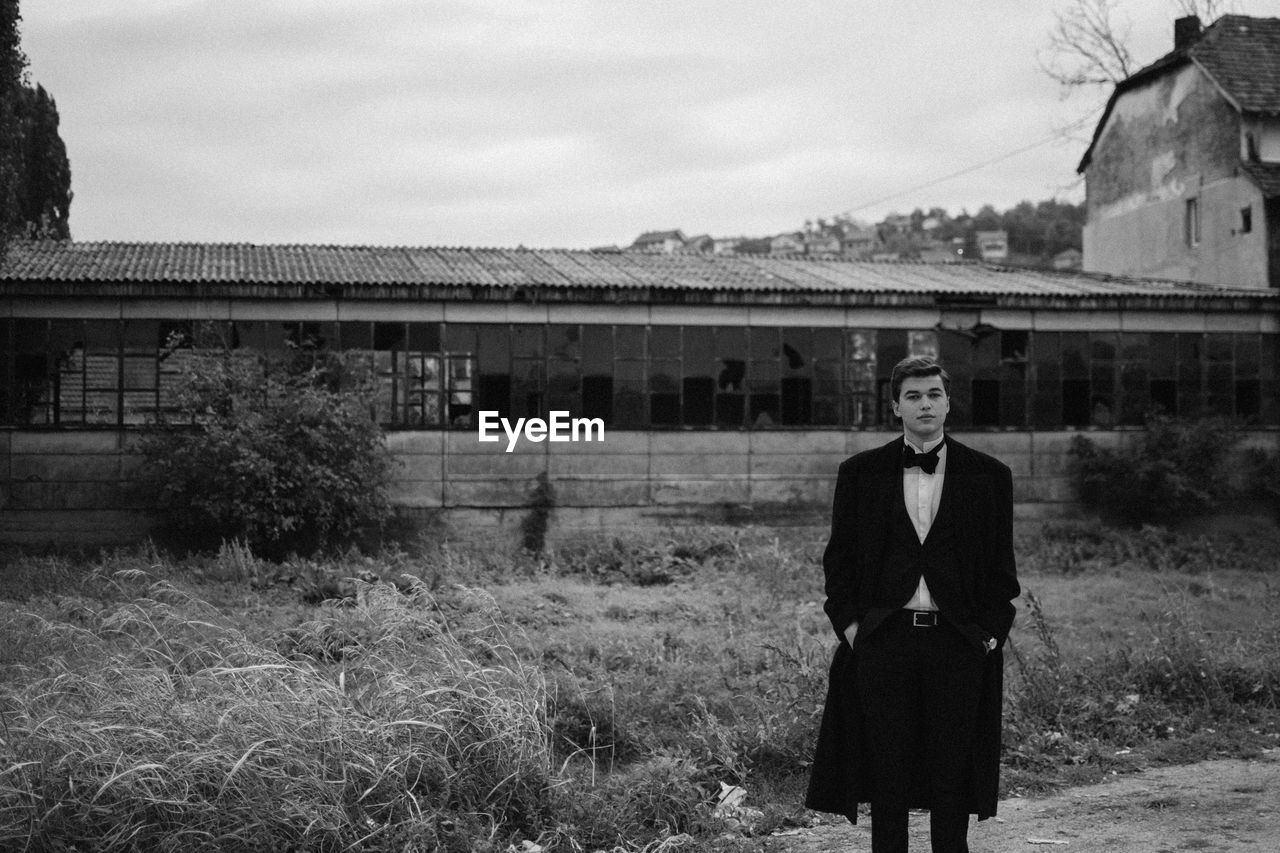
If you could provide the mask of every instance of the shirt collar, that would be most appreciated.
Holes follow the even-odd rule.
[[[917,453],[927,453],[940,444],[945,441],[945,434],[940,436],[936,439],[929,441],[924,444],[923,448],[917,445],[908,437],[904,434],[904,440],[907,446],[912,447]]]

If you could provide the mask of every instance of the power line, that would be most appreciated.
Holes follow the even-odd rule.
[[[1021,154],[1061,138],[1064,133],[1082,126],[1093,119],[1103,109],[1101,105],[1089,113],[1049,136],[1035,142],[949,174],[932,179],[926,182],[858,206],[845,211],[850,214],[902,197],[987,167],[994,164]]]

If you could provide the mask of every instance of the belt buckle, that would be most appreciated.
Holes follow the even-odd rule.
[[[936,614],[931,611],[912,611],[912,627],[932,627],[936,626]]]

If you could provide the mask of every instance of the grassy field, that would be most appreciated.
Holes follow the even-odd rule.
[[[0,583],[0,849],[529,850],[531,842],[549,851],[765,850],[768,832],[812,820],[799,806],[834,638],[820,610],[822,529],[684,530],[566,543],[539,559],[485,548],[435,544],[410,551],[271,565],[232,545],[214,557],[177,560],[143,549],[92,557],[8,554]],[[1254,753],[1280,743],[1280,536],[1274,531],[1196,537],[1153,530],[1117,534],[1095,526],[1051,525],[1019,534],[1020,573],[1025,590],[1007,661],[1005,793],[1026,794],[1157,764]],[[746,789],[746,800],[734,808],[714,808],[726,785]]]

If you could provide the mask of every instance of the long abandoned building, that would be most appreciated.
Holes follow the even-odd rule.
[[[403,513],[447,521],[518,517],[540,473],[551,483],[560,525],[601,528],[644,520],[822,518],[839,460],[896,434],[887,388],[890,367],[906,354],[935,354],[953,374],[951,426],[973,445],[996,452],[1013,467],[1019,516],[1052,517],[1070,510],[1064,449],[1080,431],[1104,441],[1118,441],[1154,407],[1182,417],[1211,413],[1234,417],[1248,427],[1248,444],[1274,450],[1280,445],[1280,290],[958,264],[868,263],[835,259],[649,254],[555,250],[201,244],[15,243],[0,274],[0,540],[123,542],[146,534],[146,499],[134,486],[139,460],[132,448],[136,436],[171,407],[183,350],[210,339],[249,352],[305,347],[363,353],[379,377],[377,413],[400,460],[394,496]],[[479,413],[546,418],[555,411],[604,424],[603,441],[481,441]]]

